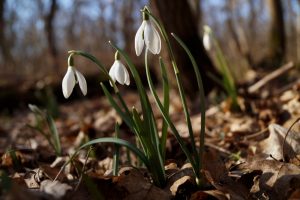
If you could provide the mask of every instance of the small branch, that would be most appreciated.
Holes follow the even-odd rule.
[[[231,155],[233,153],[223,148],[211,143],[205,143],[205,145],[218,151],[227,155]]]
[[[278,77],[288,71],[294,67],[294,63],[292,62],[290,62],[282,66],[278,69],[267,75],[257,82],[248,88],[248,92],[251,94],[252,94],[258,90],[266,84],[272,80]]]

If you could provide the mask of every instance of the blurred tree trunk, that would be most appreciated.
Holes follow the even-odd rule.
[[[76,48],[77,42],[80,40],[76,40],[75,32],[74,29],[76,22],[76,17],[78,17],[79,10],[82,3],[83,2],[77,1],[79,0],[74,0],[72,6],[70,13],[69,12],[70,18],[69,23],[67,25],[65,31],[66,29],[66,40],[69,47],[69,48],[74,49],[75,46]]]
[[[255,9],[255,2],[252,0],[248,0],[248,2],[250,11],[249,26],[248,24],[249,28],[250,35],[252,38],[256,38],[256,33],[255,29],[256,27],[257,13]]]
[[[197,26],[201,24],[202,25],[201,21],[202,17],[202,7],[201,7],[202,5],[201,4],[202,0],[188,0],[190,7],[194,15],[196,23]],[[202,27],[199,29],[202,30]]]
[[[226,10],[228,17],[226,21],[226,24],[234,42],[234,44],[239,53],[242,55],[247,63],[247,66],[253,66],[252,58],[251,56],[249,47],[245,32],[241,24],[242,23],[237,23],[236,17],[234,12],[237,5],[235,0],[231,0],[226,4],[224,9]]]
[[[270,62],[271,66],[279,66],[283,62],[285,54],[285,35],[284,16],[283,9],[281,0],[268,0],[268,5],[270,13],[271,22],[270,22],[269,43],[269,49],[268,58]]]
[[[297,44],[296,61],[297,63],[300,67],[300,22],[299,24],[300,18],[300,14],[299,14],[300,12],[299,12],[296,17],[296,32],[297,30],[296,37],[296,46]],[[300,0],[298,0],[298,8],[300,8]]]
[[[189,5],[187,0],[151,0],[152,5],[154,9],[165,27],[168,34],[173,32],[181,38],[185,43],[188,47],[195,58],[202,76],[204,87],[206,93],[210,92],[214,85],[214,81],[211,80],[207,75],[207,73],[212,73],[216,75],[217,73],[203,46],[202,41],[198,34],[195,18],[192,13]],[[184,51],[169,34],[171,43],[175,56],[176,62],[178,63],[178,67],[181,73],[183,83],[185,90],[189,96],[193,98],[196,94],[196,79],[194,71],[190,61],[188,57]],[[172,80],[173,84],[175,83],[175,80]]]
[[[58,57],[58,52],[56,47],[56,43],[54,29],[54,19],[58,8],[57,1],[55,0],[51,0],[50,10],[49,11],[45,16],[45,32],[47,37],[47,41],[50,55],[51,55],[53,63],[54,68],[52,69],[57,69],[59,68]]]
[[[134,41],[135,32],[133,31],[134,29],[134,19],[132,15],[134,7],[134,1],[130,0],[131,1],[124,1],[123,5],[121,9],[121,13],[122,25],[121,27],[125,42],[125,46],[124,48],[126,52],[130,55],[134,54],[133,53],[133,48],[132,41]]]
[[[10,51],[9,45],[7,43],[7,39],[5,33],[6,28],[5,23],[4,15],[5,9],[5,0],[0,0],[0,47],[1,51],[4,61],[4,65],[6,66],[9,64],[13,64],[13,60],[14,61]]]

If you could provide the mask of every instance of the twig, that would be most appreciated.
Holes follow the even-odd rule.
[[[221,152],[222,153],[227,154],[225,155],[230,155],[233,154],[229,151],[223,148],[218,146],[211,143],[206,143],[205,145],[212,148],[217,150]]]
[[[256,133],[249,135],[245,136],[244,139],[244,140],[248,141],[249,140],[262,140],[266,138],[267,138],[268,132],[268,128],[266,128]]]
[[[248,92],[251,94],[257,91],[258,90],[267,83],[272,80],[278,77],[284,73],[288,71],[294,67],[294,63],[292,62],[290,62],[282,66],[278,69],[267,75],[257,82],[248,88]]]

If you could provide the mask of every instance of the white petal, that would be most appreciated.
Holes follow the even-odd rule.
[[[116,81],[115,76],[115,72],[114,74],[116,67],[117,63],[115,61],[109,71],[109,75],[114,82]],[[110,81],[110,85],[113,86],[113,85]]]
[[[146,23],[146,25],[144,31],[145,43],[148,49],[154,54],[159,54],[159,53],[161,49],[161,42],[160,37],[158,33],[152,23],[148,20]]]
[[[85,95],[87,94],[87,85],[85,77],[78,71],[75,69],[76,76],[81,90],[84,96]]]
[[[211,48],[211,39],[209,34],[208,33],[204,33],[203,40],[203,45],[204,47],[208,52]]]
[[[159,54],[161,50],[161,40],[160,36],[158,32],[152,24],[155,35],[154,42],[156,46],[156,54]]]
[[[128,85],[130,84],[130,77],[127,69],[125,67],[125,84]]]
[[[114,72],[116,80],[122,85],[124,85],[126,78],[126,71],[127,71],[124,65],[118,60],[115,61],[116,65],[116,68]]]
[[[144,20],[138,30],[135,36],[135,48],[136,54],[138,57],[141,53],[143,49],[144,45],[144,41],[143,34],[146,23],[146,21]]]
[[[64,97],[67,98],[71,95],[72,92],[76,82],[75,80],[75,76],[73,68],[70,66],[69,66],[67,71],[63,79],[62,84],[62,88]]]

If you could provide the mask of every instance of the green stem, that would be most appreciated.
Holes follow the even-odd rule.
[[[115,149],[113,157],[113,175],[116,176],[118,175],[119,161],[119,147],[120,149],[119,145],[115,145]],[[115,129],[115,136],[116,138],[120,138],[119,124],[117,123],[116,122]]]
[[[151,134],[151,139],[153,144],[155,144],[157,153],[160,154],[161,154],[160,148],[160,144],[159,141],[160,143],[159,137],[157,132],[157,128],[156,130],[152,130],[154,134]],[[152,126],[149,126],[153,129],[156,128],[154,116],[153,116],[150,118]],[[145,51],[145,65],[148,65],[148,61],[147,63],[148,58],[146,57],[148,57],[147,48]],[[164,167],[164,163],[162,161],[162,167]],[[162,155],[160,156],[161,160],[163,160]],[[152,128],[153,127],[155,128]]]
[[[223,74],[224,84],[228,94],[231,98],[233,107],[234,109],[238,109],[237,94],[237,92],[234,79],[229,69],[227,62],[219,44],[217,40],[214,36],[213,33],[210,33],[213,41],[213,43],[216,48],[217,59],[218,61],[221,72]]]
[[[159,60],[161,71],[162,76],[163,80],[163,96],[164,96],[163,100],[165,101],[163,103],[165,114],[166,112],[169,116],[169,103],[170,99],[169,92],[169,82],[166,69],[162,59],[160,56]],[[168,125],[166,121],[166,120],[163,119],[162,128],[162,133],[160,141],[161,149],[161,151],[163,162],[165,162],[166,146],[166,142],[168,134]]]
[[[172,33],[172,35],[176,40],[183,48],[186,52],[190,59],[196,76],[198,87],[200,95],[200,101],[201,107],[200,105],[201,113],[201,121],[200,140],[200,145],[199,152],[200,154],[199,159],[200,157],[199,164],[199,169],[198,173],[200,173],[200,172],[203,167],[203,159],[205,140],[205,110],[205,97],[203,84],[200,72],[199,73],[199,68],[194,58],[191,53],[187,47],[179,37]],[[199,184],[200,186],[200,182],[198,182]]]
[[[141,105],[143,114],[143,124],[141,131],[137,134],[141,139],[141,144],[145,146],[145,151],[149,160],[153,164],[148,168],[152,175],[153,175],[153,179],[156,184],[161,186],[164,185],[165,181],[164,163],[162,161],[162,157],[160,153],[159,146],[159,140],[155,120],[149,99],[143,86],[139,75],[134,65],[127,54],[122,50],[112,43],[109,43],[122,55],[126,62],[136,83],[136,84],[140,98]],[[150,140],[148,139],[150,135]]]
[[[176,128],[172,122],[169,116],[165,111],[163,106],[154,88],[154,87],[150,74],[149,66],[148,65],[146,61],[145,66],[146,70],[146,74],[150,90],[155,99],[155,101],[162,115],[168,124],[178,142],[181,148],[185,154],[187,158],[193,167],[193,169],[196,175],[196,167],[195,162],[193,159],[193,158],[187,148],[179,134]],[[147,54],[147,51],[146,52]]]
[[[112,43],[110,41],[110,43],[124,58],[127,64],[136,83],[140,99],[144,120],[147,124],[148,128],[149,131],[150,129],[150,116],[152,113],[150,103],[144,88],[140,77],[134,65],[127,54],[122,50]]]
[[[71,50],[67,52],[69,53],[67,54],[80,55],[90,60],[95,63],[98,68],[104,73],[107,78],[111,83],[113,86],[115,93],[118,93],[118,89],[115,83],[109,75],[108,71],[107,70],[104,66],[97,58],[90,54],[86,52],[82,51],[75,50]]]
[[[143,12],[147,12],[148,15],[151,16],[154,21],[159,29],[161,33],[163,38],[165,41],[167,45],[171,61],[176,78],[177,83],[180,95],[181,101],[183,106],[185,117],[188,127],[189,137],[191,141],[193,154],[195,155],[196,162],[196,166],[198,166],[199,161],[199,157],[198,153],[196,149],[193,132],[191,123],[190,118],[189,112],[188,111],[186,99],[181,80],[180,79],[180,75],[172,48],[166,30],[165,30],[163,25],[161,24],[157,18],[148,11],[147,10],[143,10]]]

